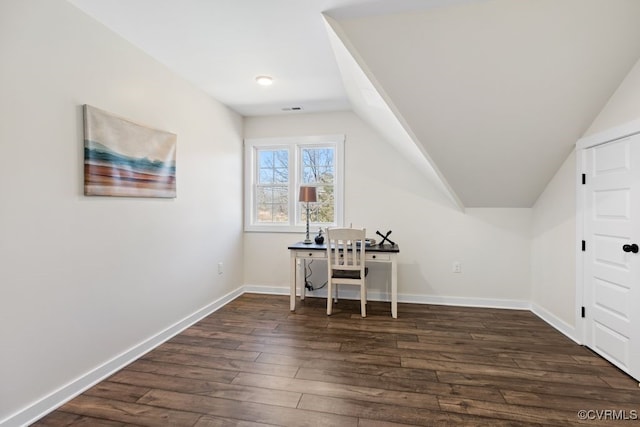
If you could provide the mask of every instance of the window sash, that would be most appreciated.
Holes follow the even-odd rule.
[[[317,198],[317,202],[313,204],[310,213],[310,224],[316,226],[333,226],[337,225],[335,214],[336,210],[335,186],[336,176],[335,172],[336,148],[333,144],[306,144],[297,147],[298,169],[297,171],[298,185],[308,185],[316,187]],[[307,179],[308,170],[313,168],[313,166],[309,166],[305,158],[305,153],[314,151],[317,152],[330,149],[331,153],[331,165],[329,168],[327,164],[316,164],[317,173],[314,180]],[[300,224],[306,224],[306,204],[300,203],[300,209],[296,210],[296,222]],[[318,220],[319,212],[324,209],[327,212],[333,212],[333,221],[327,222],[321,222]],[[324,182],[317,180],[323,175],[319,172],[325,172],[330,169],[332,173],[332,178],[330,182]],[[329,187],[334,189],[331,199],[331,205],[322,200],[328,192]]]

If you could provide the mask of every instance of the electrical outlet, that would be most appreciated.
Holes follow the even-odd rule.
[[[218,264],[218,273],[219,275],[223,274],[223,264],[224,263],[220,262]]]
[[[452,265],[452,272],[455,273],[461,273],[461,263],[458,261],[454,261]]]

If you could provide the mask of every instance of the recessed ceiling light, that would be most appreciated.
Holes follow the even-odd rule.
[[[264,86],[268,86],[272,84],[273,82],[273,78],[269,76],[263,75],[259,76],[258,75],[255,79],[258,84]]]

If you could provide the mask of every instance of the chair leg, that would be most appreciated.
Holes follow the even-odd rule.
[[[333,297],[332,296],[332,284],[331,280],[328,280],[327,289],[327,314],[328,316],[332,314]]]
[[[361,285],[361,314],[363,318],[366,317],[366,289],[364,285]]]
[[[368,301],[368,291],[365,285],[363,285],[363,286],[365,290],[364,294],[365,296],[365,305]]]

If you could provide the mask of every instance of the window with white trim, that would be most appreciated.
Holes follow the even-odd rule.
[[[245,140],[245,231],[294,232],[304,231],[306,223],[306,204],[297,200],[300,186],[316,186],[317,202],[310,204],[310,225],[313,231],[323,227],[343,225],[343,179],[344,157],[344,135],[286,138],[250,139]]]

